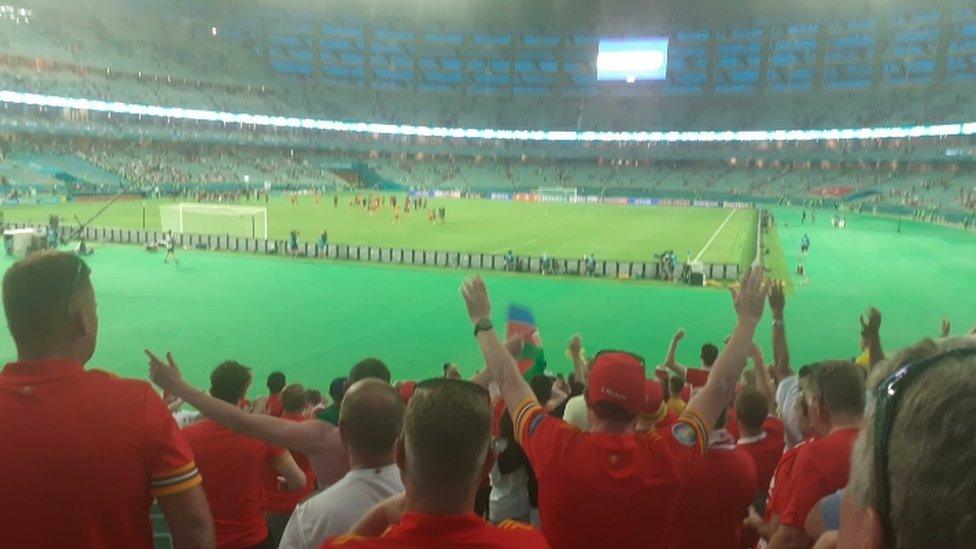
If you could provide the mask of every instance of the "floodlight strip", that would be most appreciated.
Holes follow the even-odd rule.
[[[550,142],[678,143],[845,140],[959,136],[976,134],[976,122],[898,127],[851,128],[811,130],[683,131],[583,131],[457,128],[342,121],[226,112],[65,97],[5,90],[0,90],[0,102],[14,104],[73,109],[160,118],[229,123],[268,127],[276,127],[370,134],[447,138]]]

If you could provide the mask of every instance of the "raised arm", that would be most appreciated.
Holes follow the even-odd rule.
[[[775,408],[775,389],[766,366],[762,350],[758,345],[753,344],[750,355],[752,359],[754,367],[756,384],[756,389],[765,396],[770,406]]]
[[[771,281],[769,285],[769,304],[773,319],[772,339],[774,367],[774,373],[777,380],[790,376],[792,372],[785,328],[785,298],[784,285],[782,281]]]
[[[943,317],[941,325],[941,333],[940,337],[945,338],[949,336],[951,332],[951,322],[947,317]]]
[[[733,301],[738,317],[736,326],[727,344],[718,357],[711,370],[708,380],[702,389],[693,396],[687,406],[686,411],[698,415],[710,429],[713,426],[727,405],[752,348],[754,333],[763,313],[766,296],[763,280],[763,268],[758,266],[749,269],[743,278],[738,292],[733,291]]]
[[[579,383],[587,385],[587,371],[585,358],[583,357],[582,340],[580,334],[574,334],[569,341],[567,352],[574,365],[574,379]]]
[[[284,479],[289,491],[294,492],[302,490],[308,481],[306,476],[290,453],[286,452],[276,458],[272,464],[275,471],[278,475]]]
[[[675,358],[678,346],[685,335],[685,331],[683,329],[679,329],[674,335],[669,345],[664,364],[665,367],[673,372],[680,377],[685,378],[687,370],[685,367],[677,363]]]
[[[869,310],[867,322],[863,316],[860,317],[861,327],[861,335],[868,347],[869,351],[870,367],[872,368],[885,358],[880,337],[880,330],[882,318],[879,310],[873,307]]]
[[[485,283],[478,275],[464,282],[461,289],[466,305],[469,318],[476,329],[476,338],[490,374],[498,385],[502,396],[511,415],[515,418],[522,403],[529,399],[535,400],[534,394],[520,373],[516,362],[495,331],[490,325],[491,306]]]
[[[178,367],[169,352],[165,363],[151,352],[146,350],[149,359],[150,377],[154,383],[167,392],[178,397],[195,408],[205,416],[236,432],[259,439],[271,444],[302,453],[315,453],[322,450],[328,435],[335,427],[325,421],[312,421],[296,422],[265,415],[249,413],[229,403],[213,397],[189,385],[183,380]]]

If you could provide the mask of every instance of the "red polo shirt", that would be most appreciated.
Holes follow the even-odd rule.
[[[544,549],[550,547],[540,533],[529,526],[511,521],[505,521],[496,527],[472,513],[461,515],[438,516],[415,513],[405,513],[399,524],[389,527],[380,538],[369,538],[353,535],[346,535],[333,538],[322,545],[323,548],[381,548],[392,547],[408,549],[451,548],[503,549]]]
[[[856,427],[838,430],[821,439],[813,441],[800,447],[787,484],[788,488],[780,517],[781,524],[802,529],[808,514],[817,502],[847,485],[850,467],[850,454],[859,431]]]
[[[782,422],[778,419],[771,416],[765,420],[763,433],[757,437],[740,437],[738,441],[738,447],[750,455],[756,466],[758,478],[758,493],[767,494],[774,473],[785,448],[784,428]]]
[[[281,402],[281,394],[279,393],[268,396],[266,403],[266,407],[270,414],[275,417],[281,417],[283,414],[283,410]]]
[[[736,447],[731,435],[724,431],[716,431],[726,438],[711,445],[707,453],[693,469],[689,479],[681,493],[677,512],[669,533],[668,549],[697,549],[701,548],[718,549],[738,549],[743,527],[742,523],[757,492],[757,478],[755,465],[747,453]]]
[[[268,535],[265,519],[264,481],[274,461],[286,453],[283,449],[277,448],[257,439],[238,434],[211,420],[203,420],[185,428],[184,433],[196,456],[213,519],[217,546],[228,548],[250,547],[261,543]]]
[[[269,470],[266,498],[266,511],[275,513],[288,514],[292,513],[297,505],[314,491],[316,484],[315,475],[305,454],[293,452],[292,455],[299,466],[305,474],[307,480],[304,489],[292,492],[280,487],[277,480],[278,476],[273,470]],[[283,413],[282,418],[291,421],[300,422],[308,419],[301,413]]]
[[[85,370],[81,364],[68,358],[8,363],[0,374],[0,527],[0,545],[7,547],[153,547],[149,511],[153,496],[174,495],[201,483],[190,448],[160,397],[145,382],[120,378],[99,370]]]
[[[665,546],[666,536],[682,486],[686,481],[694,464],[702,457],[709,433],[700,418],[686,411],[674,425],[666,430],[624,435],[584,432],[548,414],[531,397],[519,406],[516,420],[516,436],[529,458],[538,479],[542,526],[548,542],[556,549],[602,547],[651,549]]]

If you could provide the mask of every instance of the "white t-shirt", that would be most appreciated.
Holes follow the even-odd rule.
[[[798,383],[798,378],[795,374],[782,380],[777,388],[776,395],[776,402],[779,409],[780,416],[785,426],[786,450],[790,449],[803,441],[803,434],[798,422],[796,406],[797,401],[800,397],[800,391]]]
[[[563,420],[571,425],[573,425],[583,431],[588,431],[588,413],[586,403],[583,395],[577,395],[569,399],[564,409]]]
[[[333,485],[302,503],[293,512],[284,532],[279,547],[283,549],[316,549],[328,539],[346,533],[377,503],[388,497],[404,492],[399,469],[394,463],[378,469],[353,469]]]
[[[490,473],[490,478],[492,489],[490,493],[489,510],[489,517],[492,522],[501,522],[501,521],[528,517],[530,504],[527,484],[528,480],[528,475],[525,467],[523,466],[507,474],[502,474],[496,461]],[[508,446],[510,442],[507,438],[499,438],[494,441],[495,451],[500,455]]]

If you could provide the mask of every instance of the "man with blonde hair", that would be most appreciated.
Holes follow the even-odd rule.
[[[976,538],[976,450],[972,442],[976,437],[976,378],[976,337],[965,337],[938,341],[926,340],[877,365],[867,384],[876,401],[873,410],[868,414],[852,455],[851,476],[841,504],[841,528],[835,545],[840,548],[969,547]],[[820,545],[830,548],[836,534],[828,534]]]

